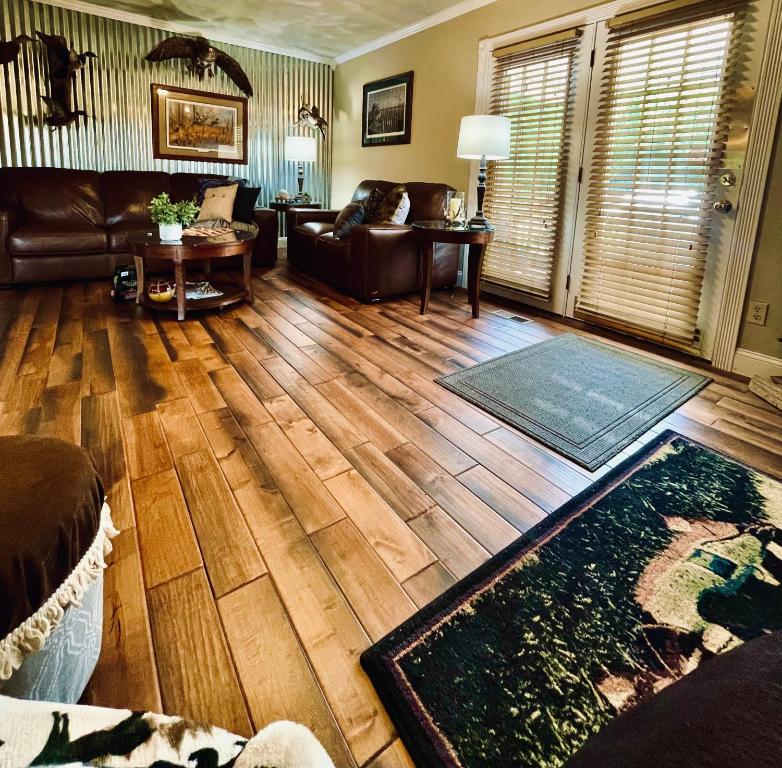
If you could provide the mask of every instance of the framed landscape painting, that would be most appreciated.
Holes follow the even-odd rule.
[[[363,88],[362,129],[362,147],[400,144],[409,144],[411,140],[411,127],[413,84],[413,71],[365,84]]]
[[[153,157],[160,159],[174,159],[243,164],[247,163],[246,137],[247,133],[247,99],[175,87],[152,84],[152,117]]]

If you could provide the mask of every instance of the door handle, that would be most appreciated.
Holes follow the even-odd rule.
[[[725,214],[730,212],[733,208],[732,204],[729,200],[724,199],[718,200],[713,203],[713,209],[717,212]]]

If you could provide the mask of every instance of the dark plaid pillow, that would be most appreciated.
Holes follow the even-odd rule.
[[[367,223],[375,223],[375,219],[377,212],[385,197],[385,193],[378,188],[374,188],[367,197],[362,200],[365,212],[364,221]]]
[[[236,196],[233,209],[233,220],[249,224],[252,224],[254,220],[254,211],[261,188],[243,186],[239,185]]]
[[[349,236],[354,227],[362,223],[365,219],[365,210],[363,201],[350,202],[338,215],[334,225],[333,236],[339,239]]]
[[[383,199],[374,212],[372,218],[366,217],[366,223],[371,224],[388,224],[392,222],[392,219],[406,191],[405,185],[397,185],[384,195]]]

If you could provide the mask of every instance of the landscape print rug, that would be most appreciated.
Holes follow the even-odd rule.
[[[684,676],[707,659],[782,626],[782,483],[675,433],[667,432],[445,593],[363,654],[362,662],[418,766],[559,768],[610,720]]]

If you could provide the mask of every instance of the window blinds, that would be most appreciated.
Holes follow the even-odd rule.
[[[645,334],[666,342],[691,347],[697,345],[697,320],[714,212],[712,208],[727,137],[731,90],[728,85],[733,75],[742,14],[738,6],[726,11],[724,2],[720,8],[703,4],[654,17],[610,25],[596,118],[596,128],[586,205],[584,269],[575,314]]]
[[[495,51],[495,63],[490,96],[490,112],[511,118],[511,158],[490,163],[484,209],[497,231],[484,260],[483,279],[545,299],[550,298],[552,275],[559,234],[563,191],[567,164],[573,95],[574,61],[580,34],[580,30],[571,30],[554,37],[525,43]]]

